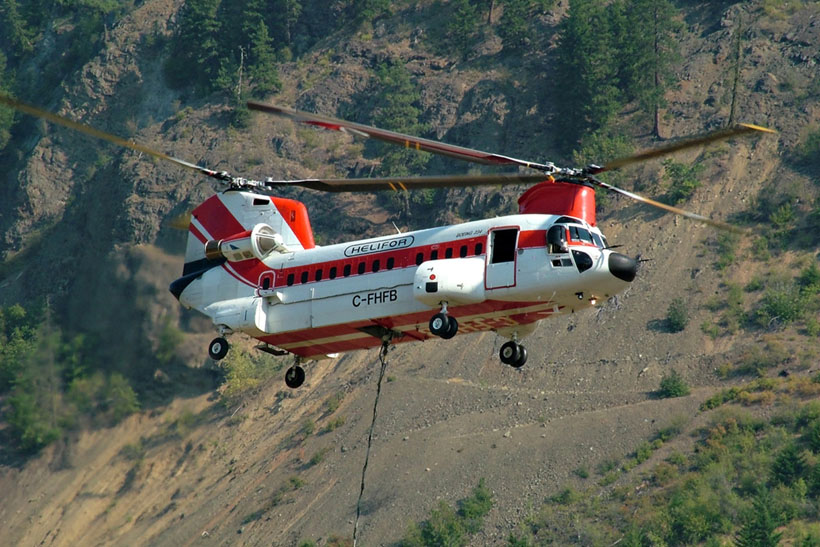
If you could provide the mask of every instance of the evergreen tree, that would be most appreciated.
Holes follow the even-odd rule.
[[[560,39],[556,62],[555,87],[555,99],[561,108],[556,128],[566,136],[566,143],[573,148],[583,135],[597,130],[607,125],[623,105],[623,98],[618,86],[618,75],[617,42],[613,39],[616,20],[613,16],[613,12],[596,0],[574,0],[570,5],[569,13],[562,23],[560,30]]]
[[[220,49],[219,38],[221,30],[220,20],[217,16],[220,0],[187,0],[179,13],[174,35],[172,54],[166,66],[166,71],[171,83],[180,87],[193,83],[200,92],[206,93],[214,90],[221,72],[224,77],[225,70],[222,63],[223,55]]]
[[[419,122],[420,110],[416,105],[420,99],[420,95],[415,84],[411,81],[411,76],[401,62],[380,65],[377,74],[382,89],[377,98],[376,114],[373,119],[373,125],[412,135],[419,135],[427,129]],[[382,156],[381,173],[385,176],[403,176],[420,173],[430,159],[430,154],[411,150],[406,150],[393,146],[378,146],[378,154]]]
[[[797,443],[792,442],[782,450],[773,463],[772,470],[773,478],[777,481],[790,486],[796,480],[801,477],[806,467],[806,463],[801,450]]]
[[[753,509],[747,514],[743,524],[736,536],[735,543],[736,547],[776,547],[782,534],[775,532],[777,524],[771,512],[772,498],[767,488],[761,485],[753,502]]]
[[[623,27],[618,30],[619,59],[621,59],[620,80],[629,100],[637,100],[642,107],[653,116],[653,132],[656,137],[660,137],[660,109],[665,106],[664,93],[674,81],[673,65],[679,58],[675,42],[675,36],[682,26],[676,21],[677,11],[669,0],[635,0],[621,4],[619,8],[623,13]]]
[[[268,0],[267,15],[266,21],[275,50],[282,52],[289,49],[293,41],[293,32],[303,10],[302,4],[297,0]],[[287,57],[289,53],[283,55]]]
[[[0,0],[0,27],[3,31],[0,34],[0,49],[13,59],[18,58],[32,51],[34,46],[33,32],[27,23],[21,11],[17,0]]]
[[[451,4],[454,11],[447,25],[447,41],[455,50],[463,55],[467,53],[468,48],[475,38],[481,17],[479,12],[475,5],[469,0],[454,0]]]
[[[260,98],[270,92],[279,90],[281,86],[276,67],[276,55],[265,22],[260,19],[256,24],[256,29],[250,34],[251,44],[248,61],[249,75],[255,85],[254,94]]]
[[[0,152],[4,149],[10,139],[12,126],[14,121],[14,111],[10,108],[0,107]],[[12,78],[6,70],[6,58],[2,51],[0,51],[0,93],[9,94],[11,90],[11,84]]]

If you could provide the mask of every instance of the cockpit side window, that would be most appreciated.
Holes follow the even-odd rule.
[[[566,226],[557,224],[549,229],[547,233],[547,241],[548,253],[553,254],[567,253],[569,249],[568,250],[566,231]]]
[[[593,232],[591,232],[595,245],[600,248],[605,248],[605,244],[603,242],[602,238],[597,233]]]
[[[592,237],[589,231],[583,228],[576,226],[569,226],[570,235],[570,239],[574,241],[582,241],[587,243],[594,244]]]

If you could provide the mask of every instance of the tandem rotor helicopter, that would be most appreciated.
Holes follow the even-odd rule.
[[[248,102],[249,109],[286,117],[298,123],[368,138],[475,163],[529,168],[535,174],[509,174],[356,179],[252,180],[201,167],[1,94],[0,102],[21,111],[198,172],[216,181],[217,193],[192,210],[182,275],[170,284],[170,290],[180,303],[211,318],[219,336],[210,343],[207,353],[215,361],[225,357],[230,348],[225,336],[242,333],[261,342],[256,348],[275,355],[293,354],[297,358],[284,377],[290,388],[301,387],[306,377],[300,361],[332,357],[339,353],[393,343],[419,341],[481,331],[493,331],[509,340],[500,347],[500,362],[517,368],[526,364],[528,353],[521,340],[534,331],[541,319],[594,306],[624,290],[637,275],[638,260],[612,250],[596,222],[594,188],[600,188],[722,229],[737,230],[731,226],[618,188],[597,179],[596,174],[671,153],[744,134],[773,133],[771,129],[743,124],[604,164],[572,169],[522,160],[258,102]],[[328,192],[410,191],[414,189],[516,184],[533,184],[519,197],[517,214],[319,247],[315,243],[305,204],[275,195],[276,189],[293,186]]]

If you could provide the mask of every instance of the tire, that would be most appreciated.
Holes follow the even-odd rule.
[[[507,365],[511,365],[519,359],[521,355],[521,346],[514,341],[509,341],[501,346],[499,353],[499,357],[502,363]]]
[[[443,338],[449,331],[450,327],[450,319],[445,313],[438,313],[431,317],[429,324],[429,328],[432,334]]]
[[[226,356],[228,352],[230,347],[226,339],[222,337],[216,337],[209,345],[208,352],[211,359],[218,361],[222,359]]]
[[[515,368],[520,368],[526,363],[528,356],[527,350],[523,345],[519,345],[520,354],[518,359],[511,363],[511,366]]]
[[[449,326],[447,332],[441,335],[441,338],[446,339],[451,339],[457,334],[459,325],[457,319],[449,315],[448,318]]]
[[[285,382],[288,387],[292,389],[295,389],[299,387],[304,383],[305,377],[305,372],[303,368],[297,365],[294,365],[287,370],[285,377]]]

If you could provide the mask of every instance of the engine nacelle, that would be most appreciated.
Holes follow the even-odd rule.
[[[485,301],[485,260],[481,257],[433,260],[424,262],[417,268],[414,276],[413,293],[414,297],[421,302],[431,307],[437,307],[441,302],[445,301],[453,305],[459,305],[477,303]]]
[[[291,252],[284,244],[282,236],[266,224],[260,223],[255,225],[252,230],[248,230],[218,241],[212,240],[207,242],[205,246],[205,257],[213,261],[224,257],[231,262],[238,262],[255,258],[261,261],[271,253],[275,251],[281,253]]]

